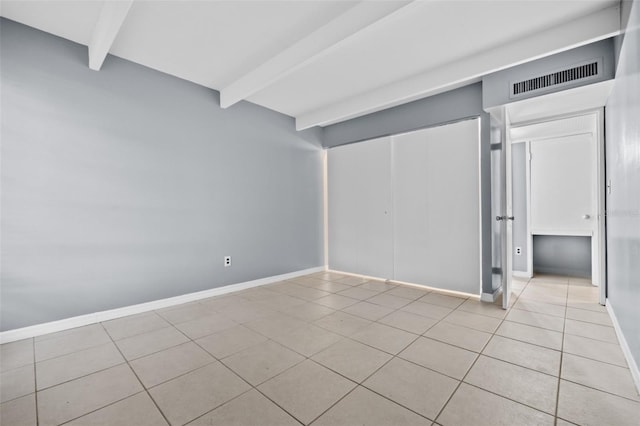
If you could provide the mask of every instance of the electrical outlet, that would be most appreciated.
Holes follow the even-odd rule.
[[[522,248],[520,247],[516,247],[515,250],[516,255],[521,255],[522,253]]]
[[[224,259],[224,266],[227,267],[231,266],[231,256],[225,256]]]

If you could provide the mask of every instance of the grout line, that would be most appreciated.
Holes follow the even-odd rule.
[[[569,302],[565,302],[565,317],[563,322],[562,339],[561,343],[560,360],[559,366],[557,387],[556,394],[556,400],[554,416],[555,417],[554,421],[554,425],[557,425],[558,413],[559,407],[560,391],[560,387],[562,375],[562,371],[564,355],[564,339],[566,327],[566,323],[567,303]],[[569,289],[567,285],[566,295],[568,300],[568,295]]]
[[[35,338],[31,338],[32,348],[33,359],[34,379],[34,387],[35,385],[34,392],[35,407],[36,421],[36,425],[39,426],[40,422],[39,416],[38,401],[38,397],[37,374],[37,367],[35,349]]]
[[[171,423],[167,417],[155,400],[149,392],[149,391],[138,375],[132,367],[129,362],[115,342],[104,326],[103,322],[99,322],[100,325],[108,336],[125,361],[125,362],[130,370],[134,375],[142,387],[144,392],[146,392],[148,397],[149,397],[169,426]]]

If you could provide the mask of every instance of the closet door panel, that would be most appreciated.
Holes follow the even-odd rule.
[[[393,278],[393,259],[391,207],[391,179],[390,138],[387,137],[331,149],[328,153],[328,204],[329,238],[329,268],[331,269],[385,278]]]
[[[392,137],[393,161],[394,263],[395,279],[447,289],[480,294],[480,227],[479,190],[479,120],[470,120]]]

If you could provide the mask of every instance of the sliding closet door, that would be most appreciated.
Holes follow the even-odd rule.
[[[329,231],[329,265],[330,269],[384,278],[392,278],[393,270],[391,203],[391,186],[390,137],[373,140],[330,149],[328,153],[328,209]]]
[[[418,131],[393,137],[393,162],[394,262],[395,280],[403,281],[476,294],[480,293],[480,227],[479,184],[479,120],[475,119]]]

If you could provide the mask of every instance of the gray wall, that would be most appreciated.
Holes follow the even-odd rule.
[[[483,77],[483,107],[488,108],[506,104],[511,102],[584,85],[612,79],[615,73],[614,44],[613,37],[593,43],[503,70]],[[595,59],[602,58],[604,68],[602,74],[596,78],[583,81],[574,82],[557,88],[551,88],[547,91],[540,91],[528,95],[520,96],[516,99],[509,99],[510,83],[556,71],[565,67],[571,66],[587,60]]]
[[[218,107],[218,92],[109,56],[100,73],[87,69],[87,48],[4,19],[1,23],[2,144],[1,219],[1,330],[7,330],[323,265],[321,131],[296,132],[293,119],[246,102],[224,111]],[[233,256],[233,267],[223,268],[223,255]]]
[[[579,236],[564,236],[534,235],[533,240],[533,270],[534,274],[539,273],[572,276],[572,277],[591,278],[591,237]]]
[[[612,184],[612,191],[607,197],[607,262],[608,302],[613,308],[636,364],[640,366],[640,186],[640,104],[640,24],[640,1],[634,0],[626,33],[623,40],[614,86],[606,107],[606,166],[607,178]],[[623,8],[629,7],[631,2],[623,2]]]
[[[483,292],[492,293],[491,228],[491,168],[490,145],[490,123],[489,116],[482,108],[482,83],[476,83],[447,92],[329,126],[325,127],[323,143],[325,147],[332,147],[410,131],[479,116],[482,122],[480,155],[481,167],[482,259],[482,274]]]
[[[528,250],[527,243],[527,193],[526,166],[527,160],[526,143],[517,143],[512,145],[512,206],[514,219],[512,233],[512,260],[513,258],[512,267],[514,271],[527,272],[527,267]],[[516,255],[516,247],[521,247],[521,255]]]

